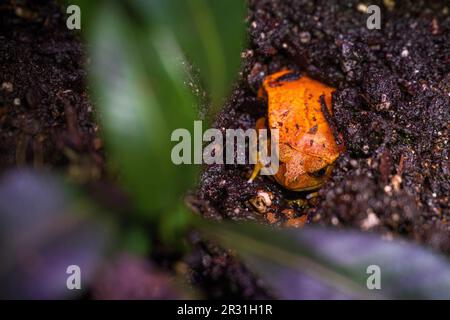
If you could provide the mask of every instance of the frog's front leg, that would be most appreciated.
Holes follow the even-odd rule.
[[[258,160],[261,158],[259,152],[257,151],[261,149],[262,148],[257,148],[256,151],[254,150],[250,151],[252,152],[257,152],[256,157],[252,157],[252,158],[256,158],[256,163],[253,170],[252,174],[248,181],[250,184],[257,177],[260,171],[263,167],[263,164]],[[264,129],[266,129],[266,118],[262,117],[256,121],[255,128],[259,134],[259,130]],[[267,148],[268,141],[266,140],[258,140],[258,144],[264,144],[263,148]]]

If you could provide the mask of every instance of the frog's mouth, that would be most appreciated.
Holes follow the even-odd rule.
[[[317,183],[302,187],[301,188],[291,189],[292,191],[299,192],[304,192],[315,191],[321,188],[327,181],[333,169],[333,165],[328,165],[314,172],[307,174],[311,177],[314,177],[316,181],[315,182]]]

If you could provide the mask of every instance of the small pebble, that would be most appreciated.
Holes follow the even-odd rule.
[[[363,230],[367,230],[372,228],[378,225],[380,222],[379,218],[372,212],[370,212],[367,217],[362,223],[361,226]]]
[[[292,209],[284,209],[282,212],[286,217],[290,219],[294,217],[295,215],[295,211]]]
[[[362,13],[366,13],[368,8],[368,6],[367,5],[363,3],[359,3],[357,6],[357,10]]]
[[[401,187],[402,180],[401,176],[397,174],[398,175],[394,175],[391,180],[391,184],[392,184],[395,191],[399,191],[400,189],[400,185]]]
[[[241,53],[241,57],[244,58],[252,57],[254,53],[253,50],[247,50]]]
[[[260,213],[266,213],[268,208],[272,205],[273,194],[272,193],[261,190],[259,190],[254,198],[250,199],[249,201],[256,210]]]
[[[285,222],[284,225],[285,227],[292,228],[300,228],[304,226],[306,224],[307,220],[307,215],[303,215],[302,217],[290,219]]]
[[[409,51],[405,48],[404,48],[401,53],[401,57],[405,58],[409,56]]]
[[[268,212],[266,215],[266,219],[267,219],[269,223],[273,224],[277,222],[278,220],[275,214],[271,212]]]
[[[306,43],[310,42],[311,38],[311,34],[308,32],[302,32],[299,34],[300,38],[300,42],[302,43]]]
[[[10,93],[11,92],[13,91],[13,84],[10,82],[3,82],[1,87],[2,89],[3,90]]]
[[[272,205],[272,201],[271,200],[273,197],[274,196],[270,193],[263,191],[258,191],[258,196],[260,196],[263,200],[266,206],[270,206]]]

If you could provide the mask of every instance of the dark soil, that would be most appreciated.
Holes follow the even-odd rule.
[[[214,123],[217,128],[252,128],[257,118],[265,113],[267,107],[255,97],[264,76],[285,67],[296,69],[337,88],[333,98],[334,120],[337,129],[343,134],[347,151],[338,161],[332,178],[319,192],[318,197],[288,192],[266,177],[258,177],[252,185],[247,183],[252,166],[213,165],[205,168],[196,197],[190,201],[206,217],[218,219],[251,220],[282,225],[288,216],[307,216],[309,223],[342,227],[353,227],[380,233],[389,238],[403,236],[428,245],[446,253],[450,253],[449,215],[450,173],[449,169],[450,85],[450,3],[445,1],[395,1],[395,6],[389,10],[381,1],[370,1],[382,8],[382,30],[367,30],[366,25],[367,14],[362,13],[359,1],[250,0],[248,23],[249,45],[243,56],[242,74],[227,105]],[[0,1],[0,160],[0,173],[11,167],[28,165],[63,170],[76,181],[81,183],[105,180],[102,144],[85,85],[84,48],[76,35],[65,27],[64,17],[55,1],[10,1]],[[210,298],[270,298],[262,283],[223,249],[204,242],[193,236],[194,251],[187,261],[192,282]],[[262,191],[271,193],[273,203],[260,214],[249,201]],[[174,261],[163,254],[156,262],[172,270]],[[115,190],[107,180],[105,190]],[[287,200],[304,199],[294,204]]]
[[[84,49],[76,35],[65,27],[65,16],[60,12],[60,8],[52,1],[2,1],[0,8],[0,172],[10,167],[30,165],[37,167],[58,168],[67,171],[72,178],[82,182],[97,178],[103,173],[103,161],[100,151],[101,141],[97,136],[98,127],[93,118],[91,105],[86,94],[84,79],[86,74],[83,63]]]
[[[338,161],[332,178],[319,192],[318,197],[308,200],[306,195],[289,193],[266,177],[260,177],[252,184],[247,183],[252,166],[217,165],[208,167],[204,170],[196,204],[205,216],[222,219],[251,219],[282,225],[286,219],[286,213],[302,216],[306,214],[310,223],[340,227],[352,227],[380,233],[388,238],[403,236],[445,252],[450,253],[450,235],[448,221],[450,217],[449,197],[450,193],[449,131],[450,127],[450,22],[448,1],[384,1],[396,5],[390,9],[381,1],[370,1],[381,6],[382,25],[380,30],[370,30],[366,28],[367,13],[362,12],[361,1],[249,0],[250,10],[248,19],[250,43],[243,55],[242,77],[228,104],[215,121],[216,128],[252,128],[257,118],[265,113],[267,106],[256,99],[256,92],[265,76],[286,67],[296,69],[337,88],[333,96],[334,122],[339,132],[343,134],[347,151]],[[258,212],[249,202],[261,190],[272,193],[274,199],[271,205]],[[307,199],[298,205],[286,201],[293,198]]]
[[[105,162],[99,130],[95,117],[95,109],[90,101],[86,86],[85,49],[77,33],[68,30],[65,25],[66,17],[57,1],[38,1],[0,0],[0,173],[15,167],[32,166],[41,169],[62,171],[75,182],[83,185],[96,200],[109,208],[122,212],[128,209],[126,196],[105,173]],[[193,251],[187,259],[170,248],[154,248],[152,259],[163,270],[176,272],[175,266],[186,259],[189,265],[188,276],[195,286],[203,292],[203,296],[210,298],[236,298],[252,299],[270,297],[259,280],[244,266],[222,248],[202,241],[197,237],[192,237]],[[143,276],[142,282],[146,282],[151,275]],[[105,293],[104,298],[114,297]],[[122,298],[126,292],[118,293]],[[132,290],[128,286],[123,290]],[[101,286],[98,282],[94,287]]]

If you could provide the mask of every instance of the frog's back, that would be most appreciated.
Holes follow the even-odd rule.
[[[279,129],[279,143],[289,145],[292,149],[320,157],[330,162],[334,161],[340,153],[335,142],[334,136],[329,124],[326,119],[322,109],[321,96],[323,96],[328,112],[332,114],[331,100],[334,89],[308,77],[288,70],[284,70],[266,77],[263,84],[264,93],[267,97],[268,101],[268,124],[270,129]]]

